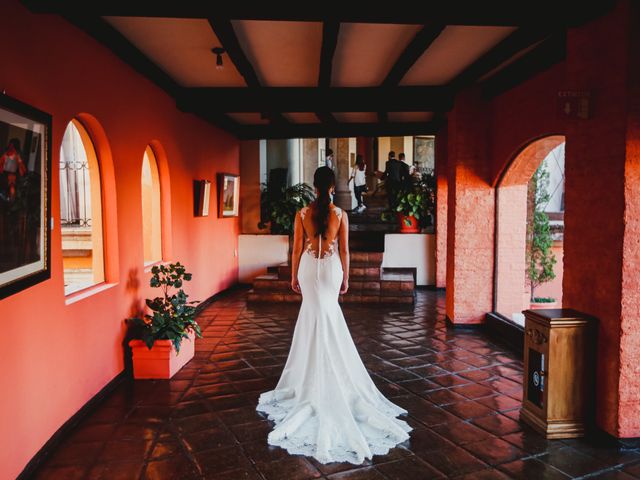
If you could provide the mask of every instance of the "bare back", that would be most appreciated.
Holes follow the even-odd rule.
[[[313,212],[312,207],[305,207],[300,210],[300,217],[304,232],[305,250],[312,253],[314,257],[324,258],[325,257],[334,254],[342,222],[343,211],[331,203],[329,210],[327,228],[323,239],[318,233],[313,220]]]
[[[338,248],[339,256],[339,261],[342,267],[343,278],[341,293],[345,293],[348,288],[349,264],[350,266],[348,238],[349,229],[348,217],[342,210],[331,203],[329,207],[327,230],[323,238],[318,234],[313,221],[313,205],[301,209],[296,215],[294,225],[293,247],[291,256],[292,276],[292,288],[295,292],[300,293],[297,275],[302,255],[318,259],[318,268],[320,268],[320,259],[328,259],[335,258],[336,249]]]

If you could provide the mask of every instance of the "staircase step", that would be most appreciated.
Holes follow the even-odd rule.
[[[380,265],[383,260],[383,252],[372,252],[354,251],[350,251],[350,258],[352,263],[368,263]]]
[[[253,284],[253,289],[257,292],[290,292],[291,289],[290,284],[290,280],[280,279],[277,275],[271,274],[255,277]]]
[[[375,267],[364,264],[350,264],[349,274],[350,278],[371,279],[379,280],[382,270],[380,266]]]
[[[358,278],[379,279],[381,274],[381,269],[380,262],[352,262],[350,265],[350,278]],[[287,264],[283,264],[273,268],[268,268],[268,274],[274,274],[281,280],[289,280],[291,277],[291,267]]]
[[[380,296],[413,296],[415,291],[415,281],[412,274],[402,273],[383,273],[380,280],[381,288]]]
[[[413,305],[415,300],[414,296],[400,295],[385,295],[387,296],[358,294],[349,292],[345,295],[341,295],[339,298],[340,303],[349,304],[355,304],[362,303],[373,304]],[[248,294],[248,302],[253,303],[300,303],[302,299],[301,296],[292,292],[286,293],[274,293],[258,292],[251,290]]]
[[[415,289],[415,283],[412,274],[392,273],[383,273],[376,279],[355,277],[350,279],[350,285],[349,294],[365,295],[392,296],[413,296]],[[254,281],[253,287],[254,293],[261,293],[292,294],[289,280],[280,278],[275,274],[268,274],[257,277]]]

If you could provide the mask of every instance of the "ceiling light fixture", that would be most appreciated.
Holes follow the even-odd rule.
[[[216,69],[218,70],[222,70],[223,68],[223,59],[222,55],[226,52],[224,48],[220,47],[215,47],[211,50],[216,56]]]

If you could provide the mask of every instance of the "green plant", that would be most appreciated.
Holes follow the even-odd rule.
[[[411,226],[411,222],[407,217],[413,216],[419,223],[421,227],[427,226],[427,220],[432,212],[434,207],[434,190],[428,175],[423,175],[421,179],[413,182],[406,188],[399,190],[396,195],[395,204],[396,206],[392,209],[390,208],[382,212],[381,216],[382,220],[387,221],[391,220],[396,214],[400,213],[405,217],[404,221],[407,226]]]
[[[527,225],[527,240],[528,244],[527,261],[527,274],[531,287],[531,298],[534,302],[535,288],[542,284],[555,279],[554,266],[557,260],[551,249],[553,242],[548,216],[544,209],[550,198],[548,191],[549,179],[549,174],[543,162],[535,172],[529,186],[532,205]]]
[[[275,190],[267,184],[262,184],[261,201],[261,220],[258,224],[258,228],[262,229],[270,225],[270,230],[272,234],[281,234],[292,235],[296,212],[310,203],[315,199],[314,190],[308,184],[301,183],[290,187],[282,187]]]
[[[549,297],[535,297],[530,300],[534,303],[553,303],[556,301],[555,298]]]
[[[150,350],[153,346],[156,340],[170,340],[178,353],[183,339],[188,338],[188,333],[193,332],[201,338],[201,330],[195,319],[197,301],[188,301],[188,296],[182,288],[184,282],[191,280],[193,274],[187,273],[184,266],[178,262],[174,264],[153,266],[151,272],[150,286],[161,290],[161,296],[146,300],[146,304],[153,314],[145,314],[143,318],[134,318],[127,320],[137,332],[133,334],[143,340]]]

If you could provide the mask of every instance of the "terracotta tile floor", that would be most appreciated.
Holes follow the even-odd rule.
[[[274,480],[322,478],[334,480],[459,478],[464,479],[551,479],[580,478],[625,479],[640,478],[640,452],[623,452],[585,440],[547,441],[517,421],[522,391],[522,364],[517,356],[493,343],[483,333],[447,329],[444,320],[444,295],[419,290],[415,307],[395,309],[350,305],[343,308],[363,360],[383,393],[409,410],[409,421],[414,428],[409,441],[384,456],[377,456],[362,466],[343,464],[324,465],[265,444],[270,423],[254,410],[259,393],[274,387],[286,359],[298,308],[294,305],[246,306],[246,292],[233,293],[209,307],[200,317],[205,337],[197,343],[196,357],[171,381],[126,382],[75,430],[37,473],[39,479],[259,479]]]

